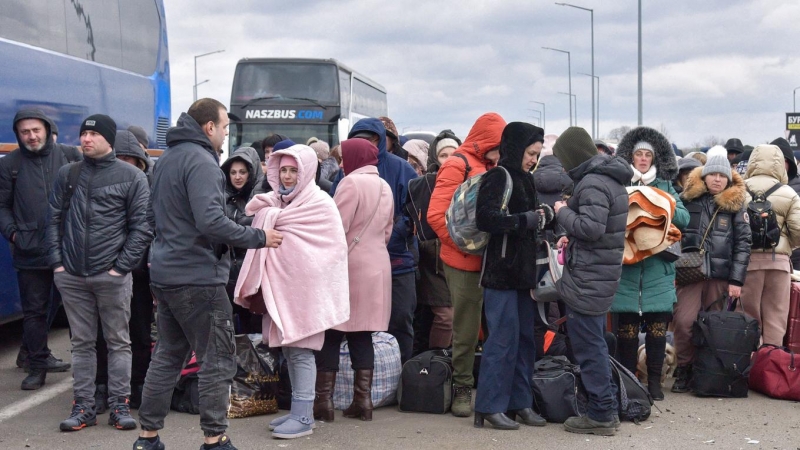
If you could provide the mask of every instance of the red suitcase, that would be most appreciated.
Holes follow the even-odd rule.
[[[790,296],[790,307],[787,326],[787,331],[784,340],[784,345],[794,352],[800,353],[800,283],[796,282],[793,282],[791,287]]]

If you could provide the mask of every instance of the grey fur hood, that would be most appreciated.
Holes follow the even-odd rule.
[[[654,160],[657,170],[657,178],[667,181],[674,180],[678,173],[678,169],[675,154],[667,138],[662,134],[656,130],[648,127],[641,126],[633,129],[626,134],[618,145],[615,155],[624,159],[630,164],[632,164],[633,147],[640,141],[648,142],[655,150]]]

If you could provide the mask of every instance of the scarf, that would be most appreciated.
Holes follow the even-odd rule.
[[[646,186],[652,183],[656,179],[657,169],[654,163],[646,173],[639,172],[632,164],[631,167],[634,175],[630,181],[634,184],[638,183]]]

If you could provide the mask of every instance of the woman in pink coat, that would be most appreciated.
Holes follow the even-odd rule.
[[[344,175],[333,198],[340,212],[348,244],[348,255],[350,302],[350,317],[348,321],[325,332],[325,341],[321,351],[315,352],[317,369],[316,392],[314,415],[317,420],[334,421],[334,406],[332,398],[336,376],[339,369],[339,350],[343,337],[347,336],[352,362],[352,367],[355,372],[353,403],[343,412],[344,416],[372,420],[371,387],[374,363],[374,354],[371,335],[375,331],[387,331],[391,309],[391,265],[386,245],[392,233],[394,205],[390,186],[380,178],[377,167],[379,150],[366,139],[350,139],[341,143]]]

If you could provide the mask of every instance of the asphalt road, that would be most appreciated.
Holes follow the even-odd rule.
[[[747,399],[705,399],[686,394],[673,394],[667,391],[665,401],[658,402],[651,419],[639,425],[624,422],[621,429],[614,437],[596,437],[566,433],[560,424],[549,424],[543,428],[524,427],[517,431],[501,431],[472,428],[472,419],[459,419],[451,416],[400,413],[393,406],[375,410],[373,422],[344,419],[338,411],[334,423],[320,423],[312,436],[289,441],[273,440],[265,426],[275,415],[232,420],[229,431],[232,441],[240,450],[277,448],[292,449],[535,449],[569,450],[590,449],[800,449],[800,403],[774,400],[752,392]],[[20,341],[21,325],[0,326],[0,449],[130,449],[137,435],[137,431],[120,431],[106,425],[107,414],[100,416],[98,426],[71,433],[60,432],[57,425],[70,413],[71,391],[71,373],[49,374],[45,388],[32,393],[20,391],[19,387],[24,374],[14,363]],[[202,441],[198,416],[172,412],[167,419],[167,428],[160,433],[169,450],[198,449]],[[50,346],[58,357],[69,359],[68,330],[56,329],[51,333]]]

